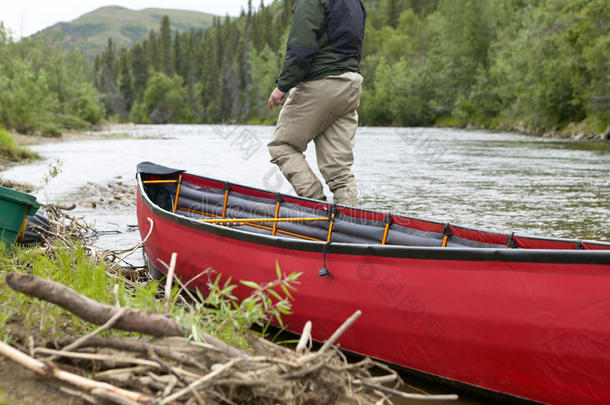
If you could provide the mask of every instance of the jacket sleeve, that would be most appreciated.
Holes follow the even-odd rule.
[[[286,92],[301,82],[308,72],[312,62],[319,49],[318,41],[324,20],[324,1],[316,0],[297,0],[294,9],[287,45],[287,54],[278,81],[278,86],[279,90]]]

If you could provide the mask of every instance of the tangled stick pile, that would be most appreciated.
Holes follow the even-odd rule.
[[[35,188],[32,184],[22,183],[10,180],[0,178],[0,186],[13,189],[16,190],[27,193],[31,193],[34,189]]]
[[[84,218],[74,217],[65,212],[75,209],[76,205],[72,205],[67,207],[56,204],[47,204],[40,207],[47,215],[49,224],[49,228],[39,227],[34,227],[34,231],[38,233],[43,240],[43,246],[47,249],[52,249],[55,240],[58,240],[67,246],[73,246],[77,241],[87,245],[98,239],[98,232],[91,226],[85,222]]]
[[[341,353],[332,346],[360,315],[359,310],[341,326],[317,352],[308,352],[305,348],[309,337],[310,325],[304,332],[296,351],[273,344],[252,334],[249,338],[251,349],[246,351],[235,348],[211,336],[204,336],[203,344],[184,339],[187,331],[175,320],[154,312],[114,307],[98,303],[58,283],[19,273],[10,273],[6,280],[8,285],[15,290],[59,305],[88,321],[104,325],[83,338],[55,342],[55,348],[30,346],[30,356],[0,343],[0,353],[41,374],[57,378],[85,391],[77,394],[92,403],[102,399],[118,404],[241,404],[374,404],[391,403],[389,394],[415,399],[455,399],[455,396],[432,396],[402,393],[396,389],[402,382],[396,372],[367,358],[355,364],[349,364]],[[107,339],[96,337],[99,332],[110,328],[143,332],[161,337],[156,340],[130,339]],[[385,375],[373,377],[372,368],[386,371]],[[81,377],[91,373],[95,379]],[[67,372],[59,366],[70,367],[71,371]]]
[[[49,228],[33,227],[42,240],[41,247],[44,253],[52,254],[57,245],[58,240],[64,246],[75,248],[77,244],[81,244],[95,263],[105,262],[108,274],[115,279],[121,275],[125,277],[127,285],[131,285],[135,282],[147,283],[152,279],[144,267],[136,267],[124,260],[138,250],[142,244],[122,250],[100,250],[93,244],[99,237],[99,232],[81,217],[72,216],[66,212],[74,210],[77,205],[65,206],[54,204],[48,204],[41,207],[47,215],[49,222]]]

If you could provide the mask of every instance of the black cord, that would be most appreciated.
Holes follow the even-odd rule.
[[[331,243],[332,242],[328,242],[324,245],[323,250],[323,267],[319,269],[319,276],[323,277],[327,276],[331,278],[331,279],[334,278],[331,272],[328,270],[327,265],[327,255],[328,249]]]

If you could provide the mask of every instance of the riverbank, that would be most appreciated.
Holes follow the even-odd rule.
[[[264,325],[273,317],[279,319],[279,306],[289,312],[293,298],[281,292],[298,288],[298,273],[278,274],[277,279],[253,288],[251,295],[239,304],[231,294],[227,283],[209,285],[210,292],[205,299],[186,291],[179,280],[163,284],[150,278],[145,268],[124,267],[125,258],[137,250],[101,251],[91,245],[97,231],[57,206],[44,206],[52,227],[44,232],[43,243],[32,247],[0,248],[0,370],[0,404],[35,403],[154,403],[160,401],[189,404],[200,403],[317,403],[340,404],[390,402],[391,398],[422,398],[420,389],[416,395],[397,390],[403,383],[398,373],[369,359],[351,365],[332,345],[360,315],[359,310],[316,352],[307,344],[308,334],[297,349],[269,342],[250,329],[253,324]],[[424,394],[424,399],[454,400],[456,395],[439,395],[428,398]],[[207,382],[198,388],[199,380]]]
[[[16,145],[25,146],[30,146],[49,143],[56,143],[78,141],[84,140],[119,139],[129,138],[132,136],[127,132],[138,127],[134,124],[103,124],[96,126],[95,131],[68,131],[59,136],[26,135],[15,132],[9,132],[13,138]]]
[[[132,137],[129,132],[134,131],[138,126],[134,124],[102,124],[95,127],[95,131],[68,131],[59,136],[26,135],[11,131],[7,131],[0,129],[0,172],[14,166],[33,161],[39,159],[39,155],[35,152],[30,151],[30,147],[45,144],[53,144],[80,141],[101,140],[108,140],[127,139]],[[157,139],[157,137],[150,136],[140,138],[144,139]]]
[[[542,132],[542,136],[548,138],[567,138],[582,141],[610,141],[610,126],[607,127],[605,131],[601,132],[593,133],[590,128],[587,128],[587,125],[583,123],[578,124],[572,123],[563,129],[559,129],[555,128],[549,131]]]
[[[34,160],[38,158],[38,154],[29,150],[28,148],[24,146],[22,142],[16,141],[14,136],[10,134],[4,129],[0,128],[0,171],[3,167],[7,167],[13,163],[17,163],[21,162]]]
[[[88,134],[81,132],[68,133],[59,137],[47,137],[36,135],[25,135],[14,132],[10,132],[0,129],[0,171],[6,170],[7,168],[39,159],[38,153],[30,151],[31,146],[50,143],[66,142],[72,140],[80,140],[93,139],[97,136]]]
[[[458,119],[449,117],[443,120],[440,120],[436,127],[443,128],[458,128],[472,130],[497,131],[503,131],[532,136],[538,136],[543,138],[568,139],[578,141],[610,141],[610,125],[604,130],[597,129],[586,122],[572,123],[562,128],[556,127],[550,129],[531,127],[526,126],[525,123],[521,122],[515,125],[498,124],[498,125],[483,126],[475,124],[461,124]]]

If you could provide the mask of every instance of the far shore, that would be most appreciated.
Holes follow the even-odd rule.
[[[66,142],[83,140],[108,139],[108,136],[100,134],[100,132],[115,131],[125,131],[132,130],[138,126],[137,124],[105,124],[98,126],[93,130],[81,130],[65,131],[62,135],[57,137],[36,135],[25,135],[14,132],[9,132],[14,139],[16,144],[22,146],[27,146],[52,143]],[[125,134],[125,138],[130,135]]]
[[[130,123],[122,124],[109,123],[100,125],[90,130],[73,130],[64,132],[61,136],[26,135],[11,131],[9,132],[16,145],[27,148],[36,145],[91,140],[103,140],[127,138],[132,137],[127,132],[135,129],[138,125]],[[13,166],[20,165],[28,162],[28,160],[20,161],[10,160],[0,154],[0,172],[1,172]],[[111,136],[106,135],[101,132],[111,132],[117,132]],[[120,131],[126,131],[123,133]]]
[[[49,137],[37,135],[25,135],[14,132],[9,132],[14,139],[16,144],[22,146],[28,146],[41,144],[65,142],[84,140],[108,139],[107,135],[101,134],[101,132],[118,132],[117,136],[113,136],[112,139],[117,139],[122,137],[126,138],[130,136],[127,132],[147,124],[121,123],[104,123],[90,130],[77,130],[67,131],[60,136],[56,137]],[[517,126],[513,128],[486,128],[472,125],[464,127],[444,126],[436,126],[440,128],[465,129],[471,130],[509,132],[518,134],[548,138],[564,139],[587,142],[588,141],[610,141],[610,125],[604,132],[598,133],[589,133],[582,124],[578,124],[572,123],[562,130],[554,129],[546,131],[540,130],[529,130],[523,126]],[[231,125],[249,125],[247,124],[228,124]],[[366,125],[361,125],[360,128],[366,128]],[[121,131],[126,131],[121,137]],[[2,165],[0,161],[0,170],[2,170]]]
[[[59,143],[88,140],[102,140],[128,138],[132,136],[127,133],[145,124],[123,123],[105,123],[88,130],[73,130],[64,132],[61,136],[24,135],[13,131],[9,132],[18,146],[27,147],[35,145],[54,143]],[[518,127],[511,129],[488,129],[475,126],[469,126],[464,128],[448,126],[438,126],[438,128],[447,128],[492,131],[510,132],[524,135],[588,142],[610,141],[610,126],[602,133],[592,135],[587,133],[581,124],[571,124],[563,130],[553,130],[545,132],[528,130],[523,127]],[[0,155],[0,172],[19,164],[27,163],[27,161],[12,161]],[[115,132],[111,137],[101,132]],[[366,128],[365,124],[360,128]]]

